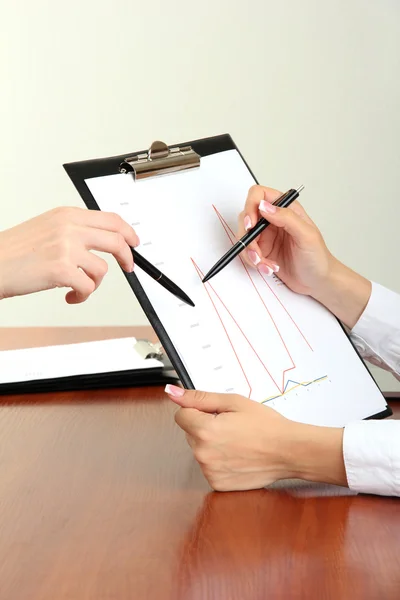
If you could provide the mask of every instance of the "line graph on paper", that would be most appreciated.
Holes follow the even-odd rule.
[[[231,277],[229,266],[215,278],[203,285],[210,304],[229,345],[231,356],[241,380],[240,388],[247,397],[254,397],[264,403],[269,403],[273,406],[275,401],[303,393],[329,380],[328,375],[314,372],[318,367],[314,358],[314,352],[311,344],[280,296],[281,287],[286,287],[276,276],[266,277],[254,269],[249,268],[240,255],[234,267],[240,274],[241,289],[233,296],[226,280]],[[228,244],[232,245],[238,240],[221,213],[213,206],[215,215],[226,236]],[[204,277],[204,273],[196,260],[191,258],[193,266],[200,280]],[[256,327],[251,313],[264,315]],[[310,377],[311,372],[316,375]],[[243,305],[247,307],[244,312]]]
[[[262,400],[263,404],[267,403],[282,397],[294,390],[300,387],[308,387],[315,383],[319,383],[323,381],[328,379],[328,376],[322,376],[312,381],[304,382],[299,382],[292,380],[288,380],[286,384],[282,393]],[[292,383],[292,387],[288,386]]]

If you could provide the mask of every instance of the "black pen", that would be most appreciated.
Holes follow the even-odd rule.
[[[235,245],[231,247],[229,251],[210,269],[203,279],[203,284],[209,280],[226,266],[239,254],[255,239],[261,234],[270,223],[265,218],[261,218],[254,227],[249,230]],[[297,189],[291,189],[279,197],[273,204],[281,208],[288,207],[299,195],[304,188],[303,184]]]
[[[138,253],[132,246],[131,249],[135,264],[144,271],[168,291],[186,303],[193,307],[196,305],[193,302],[182,289],[181,289],[157,268],[146,259]]]

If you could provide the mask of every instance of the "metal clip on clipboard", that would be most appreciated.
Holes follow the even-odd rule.
[[[125,158],[119,167],[120,173],[132,173],[135,180],[137,180],[194,169],[200,167],[200,155],[195,152],[190,146],[176,147],[169,148],[164,142],[156,141],[152,143],[148,152]]]
[[[173,370],[173,366],[167,356],[163,351],[161,343],[153,343],[145,339],[138,339],[136,342],[134,347],[136,352],[144,359],[156,359],[163,363],[165,370]]]

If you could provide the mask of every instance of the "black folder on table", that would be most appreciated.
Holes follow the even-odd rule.
[[[168,146],[162,142],[154,142],[149,150],[128,153],[106,158],[69,163],[64,165],[66,171],[88,209],[101,210],[86,182],[90,179],[123,174],[127,177],[131,177],[136,182],[140,180],[166,175],[174,177],[181,177],[180,173],[185,173],[192,170],[199,169],[201,174],[201,161],[207,157],[230,151],[236,151],[252,178],[253,183],[257,181],[230,135],[222,135],[214,137],[187,142],[172,146]],[[169,334],[135,273],[128,274],[124,272],[127,281],[155,331],[178,377],[185,388],[191,389],[195,387],[185,363],[185,358],[172,342]],[[378,413],[362,418],[382,418],[391,415],[391,409],[384,403]],[[358,353],[353,344],[354,352]]]
[[[84,365],[79,374],[68,374],[68,359],[72,360],[76,368],[76,360],[73,355],[77,348],[90,352],[93,345],[101,344],[106,354],[109,350],[109,344],[115,344],[121,340],[110,340],[35,348],[24,349],[24,360],[19,359],[21,350],[6,351],[12,362],[23,374],[23,380],[0,383],[0,395],[58,392],[82,390],[163,385],[176,382],[177,377],[169,360],[159,343],[155,344],[145,339],[134,340],[131,350],[133,354],[143,360],[141,366],[135,365],[131,368],[109,371],[105,369],[88,373],[84,371]],[[49,376],[49,369],[43,371],[48,374],[43,376],[38,373],[34,373],[35,369],[43,370],[43,363],[49,360],[49,351],[58,360],[65,360],[62,376]],[[146,362],[155,358],[158,364],[149,363],[146,367]],[[2,352],[0,352],[0,364],[2,364]],[[130,338],[122,340],[129,343]],[[58,354],[61,350],[62,354]]]

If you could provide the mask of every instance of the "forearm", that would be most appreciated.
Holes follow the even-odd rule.
[[[343,428],[321,427],[291,422],[289,426],[292,430],[290,444],[287,455],[288,459],[288,471],[291,477],[313,482],[317,482],[348,486],[343,453]]]
[[[342,322],[351,329],[353,328],[359,319],[368,303],[371,293],[371,282],[367,279],[358,274],[335,259],[334,260],[330,271],[329,278],[314,292],[313,297],[327,308]]]

